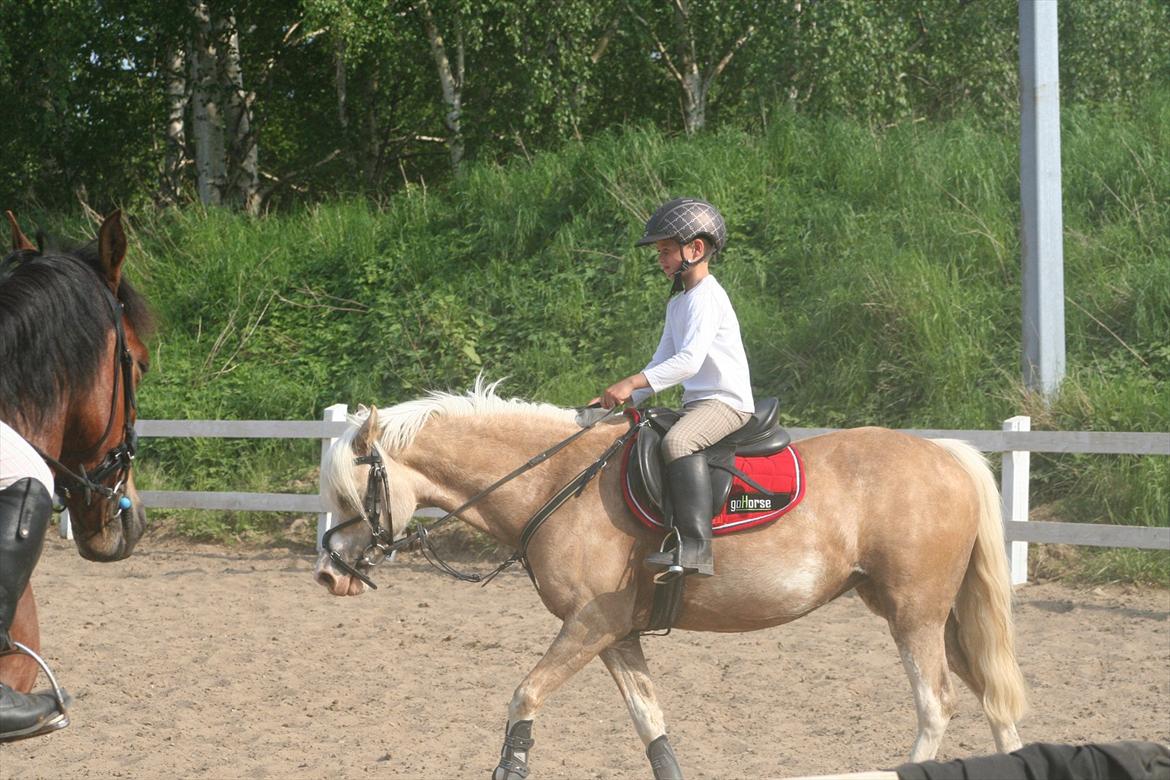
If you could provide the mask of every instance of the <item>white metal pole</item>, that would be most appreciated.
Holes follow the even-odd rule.
[[[1057,391],[1066,371],[1062,232],[1061,161],[1057,16],[1058,0],[1019,0],[1021,140],[1020,145],[1021,231],[1023,259],[1022,290],[1022,368],[1024,384],[1050,401]]]
[[[1028,522],[1030,497],[1029,489],[1030,467],[1030,450],[1004,452],[1002,460],[1001,491],[1003,503],[1005,532],[1009,527],[1010,522]],[[1009,541],[1007,547],[1012,585],[1026,584],[1028,577],[1028,542]],[[1030,431],[1030,416],[1015,416],[1003,422],[1003,431]]]
[[[324,409],[324,422],[344,422],[347,418],[347,404],[335,404]],[[317,528],[317,548],[319,552],[322,548],[322,537],[333,525],[332,513],[326,511],[319,514]],[[322,438],[320,469],[324,469],[326,456],[332,445],[336,442],[336,438]],[[323,488],[319,485],[319,492],[322,496],[322,504],[324,504]]]

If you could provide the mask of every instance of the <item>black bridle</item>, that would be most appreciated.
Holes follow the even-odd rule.
[[[580,430],[535,456],[473,496],[461,505],[430,525],[418,524],[400,539],[394,540],[389,500],[389,478],[379,449],[374,444],[369,454],[355,458],[354,465],[370,465],[362,513],[331,528],[322,536],[322,546],[338,569],[377,590],[376,584],[358,568],[372,568],[398,552],[409,549],[419,549],[432,566],[460,581],[486,583],[516,562],[520,562],[533,578],[526,553],[529,542],[545,521],[570,498],[579,495],[610,459],[636,432],[646,421],[631,419],[630,428],[613,442],[600,456],[558,491],[530,518],[522,531],[519,549],[487,575],[463,573],[453,568],[439,556],[430,539],[430,533],[505,484],[550,458],[592,428],[618,411],[616,407],[608,413],[583,426]],[[351,565],[331,545],[331,538],[336,532],[363,521],[367,522],[371,533],[371,541]],[[386,506],[387,527],[382,524],[382,503]]]
[[[106,427],[93,446],[81,451],[83,456],[96,450],[109,435],[114,425],[120,395],[123,407],[123,431],[119,443],[109,449],[96,467],[90,472],[80,462],[76,471],[34,446],[37,452],[56,473],[58,493],[68,501],[76,492],[84,496],[87,507],[92,505],[95,493],[109,503],[116,503],[121,514],[130,511],[133,503],[125,495],[125,488],[137,450],[137,435],[132,422],[133,412],[137,409],[133,373],[134,360],[127,345],[123,320],[123,306],[103,284],[102,288],[112,308],[116,338],[114,354],[114,383]]]
[[[327,550],[334,565],[349,575],[357,578],[374,589],[378,589],[374,582],[358,570],[358,566],[373,567],[405,545],[399,544],[410,538],[395,542],[393,538],[393,522],[389,506],[389,478],[382,456],[376,446],[372,446],[370,454],[355,458],[354,465],[369,465],[366,493],[361,513],[329,529],[322,537],[322,547]],[[331,545],[332,536],[337,532],[362,521],[367,523],[372,534],[371,542],[352,565],[345,561]],[[386,506],[387,522],[389,527],[382,525],[382,503]]]

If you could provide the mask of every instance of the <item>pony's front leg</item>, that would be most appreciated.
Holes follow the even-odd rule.
[[[533,741],[531,736],[534,716],[547,697],[619,637],[630,630],[628,625],[617,625],[594,604],[566,620],[560,632],[542,658],[516,689],[510,705],[505,739],[499,763],[493,774],[493,780],[523,780],[529,773],[528,756]]]
[[[667,737],[663,713],[657,701],[654,688],[644,656],[639,635],[630,635],[601,652],[601,657],[621,691],[651,764],[654,780],[682,780],[682,773]]]

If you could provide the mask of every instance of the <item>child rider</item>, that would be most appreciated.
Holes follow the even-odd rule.
[[[645,369],[608,387],[597,400],[606,410],[631,400],[636,405],[650,395],[679,384],[683,385],[683,417],[666,433],[661,446],[673,510],[672,524],[680,536],[677,549],[647,555],[646,565],[707,576],[714,574],[711,544],[713,499],[708,464],[702,451],[743,426],[755,410],[748,365],[736,314],[724,289],[710,272],[709,263],[726,243],[727,232],[723,218],[713,205],[701,199],[678,198],[661,205],[649,219],[637,246],[655,244],[661,270],[673,280],[672,296],[668,302],[661,341]]]

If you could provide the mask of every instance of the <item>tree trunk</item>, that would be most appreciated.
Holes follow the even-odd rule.
[[[788,50],[794,55],[792,59],[793,64],[789,69],[789,85],[787,93],[788,102],[792,106],[796,105],[799,95],[798,81],[799,75],[798,63],[799,59],[796,54],[800,49],[802,34],[802,17],[803,5],[802,0],[793,0],[793,18],[792,31],[793,43]]]
[[[344,38],[338,37],[335,43],[335,87],[337,99],[337,111],[339,124],[343,131],[348,128],[347,85],[347,76],[345,59],[346,49],[346,42]]]
[[[369,99],[366,106],[363,140],[359,151],[363,161],[361,169],[365,177],[367,186],[371,192],[376,191],[381,183],[382,170],[381,141],[382,134],[379,117],[377,100]],[[376,70],[371,69],[368,84],[368,94],[374,96],[378,94],[379,86],[379,77]]]
[[[429,4],[426,0],[420,0],[418,7],[422,15],[426,32],[437,69],[445,105],[447,109],[444,120],[448,133],[447,143],[452,169],[456,177],[461,177],[463,172],[464,141],[461,127],[462,113],[462,90],[464,71],[464,47],[461,27],[456,19],[456,65],[453,71],[443,38],[439,32]]]
[[[686,134],[694,134],[701,131],[705,125],[705,112],[706,92],[704,80],[695,68],[683,74],[682,85],[684,104],[684,121]]]
[[[695,32],[691,27],[686,0],[675,0],[674,6],[675,36],[678,48],[679,70],[678,78],[682,91],[684,114],[684,127],[687,134],[695,134],[703,129],[705,122],[705,85],[699,69]]]
[[[190,0],[195,22],[189,51],[192,91],[192,128],[199,199],[205,205],[218,205],[222,203],[226,180],[223,116],[219,100],[218,60],[210,13],[206,0]]]
[[[228,140],[229,188],[228,194],[235,203],[250,215],[256,215],[260,208],[258,146],[252,122],[253,93],[245,91],[240,57],[239,34],[234,15],[229,14],[220,24],[220,63],[221,90],[225,98],[225,132]]]
[[[168,116],[165,134],[165,153],[160,185],[159,199],[162,203],[173,204],[181,198],[182,170],[186,163],[186,134],[185,117],[189,99],[185,74],[186,66],[186,55],[182,48],[176,45],[168,51],[165,61]]]

